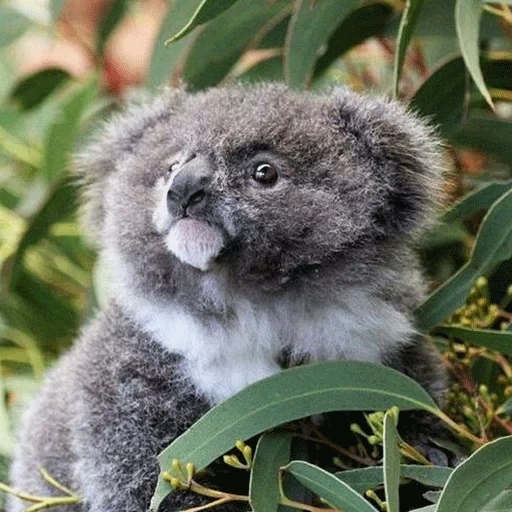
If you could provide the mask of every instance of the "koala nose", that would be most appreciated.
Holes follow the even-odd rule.
[[[213,165],[207,157],[202,155],[197,155],[185,163],[181,168],[177,170],[175,175],[172,179],[167,195],[167,202],[169,210],[175,210],[176,207],[181,208],[184,213],[189,213],[195,209],[204,202],[207,195],[207,188],[213,175]]]

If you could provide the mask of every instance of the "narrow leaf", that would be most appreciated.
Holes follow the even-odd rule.
[[[293,461],[285,468],[306,487],[323,499],[332,507],[345,512],[376,512],[376,509],[355,491],[335,476],[322,469],[307,462],[299,461]]]
[[[506,490],[501,493],[495,498],[493,499],[480,510],[480,512],[510,512],[512,509],[512,490]]]
[[[393,87],[394,98],[398,97],[400,77],[401,77],[402,69],[406,54],[406,51],[413,33],[421,8],[423,4],[423,0],[406,0],[405,6],[402,15],[397,38],[397,48],[395,53],[395,57],[393,77],[394,89]]]
[[[489,443],[480,448],[475,452],[464,462],[456,468],[448,480],[437,505],[436,512],[481,512],[483,507],[488,504],[504,490],[509,487],[512,481],[512,436],[508,436]]]
[[[0,5],[0,48],[10,44],[20,37],[27,29],[30,25],[30,21],[16,10],[6,5]]]
[[[306,87],[311,80],[316,62],[321,55],[321,51],[327,44],[332,35],[343,21],[358,4],[358,0],[345,0],[341,2],[337,0],[324,0],[314,3],[309,0],[297,0],[288,33],[285,49],[285,76],[288,84],[292,87],[300,89]]]
[[[44,160],[42,168],[42,176],[50,183],[59,178],[68,167],[70,156],[82,116],[86,108],[94,98],[97,91],[95,83],[89,83],[81,88],[64,102],[60,110],[60,114],[54,121],[50,127],[46,138],[44,150]]]
[[[386,510],[389,512],[399,512],[399,494],[400,472],[400,452],[398,444],[399,439],[391,412],[387,411],[384,417],[384,435],[383,442],[384,454],[383,458],[384,478],[385,493],[387,506]]]
[[[168,38],[164,43],[167,44],[177,41],[189,33],[197,26],[205,23],[214,18],[233,5],[238,0],[181,0],[188,5],[187,6],[190,12],[190,17],[186,24],[179,30]]]
[[[247,439],[282,424],[301,418],[331,411],[356,410],[381,410],[396,406],[402,410],[421,409],[436,412],[437,407],[432,399],[415,381],[396,371],[386,367],[369,363],[352,361],[336,361],[298,367],[285,370],[271,377],[255,383],[212,409],[159,455],[160,468],[164,471],[168,471],[174,458],[193,463],[198,470],[205,467],[232,447],[237,439]],[[157,510],[160,503],[173,489],[161,478],[152,503],[153,510]]]
[[[441,133],[446,136],[453,132],[459,125],[463,117],[466,88],[465,74],[466,70],[463,61],[459,56],[448,60],[438,67],[420,87],[411,100],[411,106],[423,116],[430,118],[433,123],[439,126]]]
[[[24,78],[15,86],[10,95],[10,100],[25,110],[32,109],[40,104],[53,92],[69,80],[70,76],[68,72],[62,69],[56,68],[49,68],[37,72]]]
[[[51,226],[55,223],[66,218],[76,208],[76,188],[70,181],[66,179],[56,185],[54,189],[49,193],[47,197],[38,210],[27,223],[27,227],[19,242],[15,252],[4,265],[3,282],[5,289],[14,287],[18,281],[23,264],[23,260],[26,250],[33,245],[46,236]]]
[[[192,44],[185,61],[183,69],[183,78],[191,89],[199,90],[216,85],[227,75],[256,37],[260,30],[264,27],[277,15],[288,10],[288,2],[263,2],[251,0],[238,0],[232,7],[205,25]]]
[[[455,18],[456,28],[459,44],[464,61],[477,87],[486,100],[489,105],[494,109],[493,102],[484,82],[482,71],[480,67],[479,40],[480,21],[482,16],[483,0],[457,0],[455,8]]]
[[[50,0],[50,12],[52,20],[55,21],[59,18],[65,5],[66,1],[67,0]]]
[[[355,490],[362,493],[369,489],[373,489],[383,484],[384,480],[383,468],[381,465],[372,467],[349,470],[336,473],[337,477],[342,480]],[[400,470],[401,477],[419,482],[426,486],[437,487],[443,487],[447,480],[453,470],[451,468],[434,466],[406,465],[401,465]]]
[[[277,512],[279,508],[280,494],[279,480],[281,477],[280,472],[280,468],[288,463],[290,459],[290,448],[292,438],[290,434],[279,432],[273,432],[264,435],[259,439],[255,453],[251,473],[249,492],[250,502],[252,509],[256,512]]]
[[[434,334],[443,334],[475,345],[482,346],[501,353],[512,356],[512,331],[501,331],[486,329],[467,328],[447,325],[436,328]]]
[[[187,35],[171,45],[165,47],[165,42],[169,33],[173,33],[179,30],[185,24],[188,19],[189,13],[187,0],[174,0],[169,2],[169,7],[166,15],[163,21],[157,38],[153,46],[153,50],[146,79],[146,84],[149,88],[154,90],[164,84],[168,83],[181,65],[186,48],[190,45],[193,40],[192,34]]]
[[[97,31],[97,49],[99,54],[103,54],[106,42],[112,32],[120,22],[129,9],[130,0],[114,0],[100,21]]]
[[[319,76],[336,60],[352,48],[358,45],[367,39],[379,35],[390,22],[392,20],[394,11],[389,5],[376,3],[374,4],[364,5],[350,13],[336,30],[329,40],[326,52],[319,58],[314,70],[315,76]]]
[[[5,399],[6,395],[3,383],[3,378],[0,371],[0,456],[9,457],[13,455],[14,441],[14,437],[12,433],[9,417],[7,410],[7,405]]]
[[[453,220],[469,217],[479,212],[487,209],[504,194],[512,188],[512,179],[505,181],[497,181],[489,182],[468,194],[452,206],[442,215],[442,220],[447,223],[455,221]]]
[[[441,322],[464,303],[472,285],[477,278],[485,273],[494,265],[508,259],[512,256],[512,190],[502,196],[489,210],[482,223],[478,232],[476,242],[469,261],[452,277],[432,293],[416,312],[419,327],[424,330],[428,330]]]

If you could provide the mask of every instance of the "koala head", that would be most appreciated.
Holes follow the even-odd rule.
[[[293,92],[282,85],[243,86],[215,89],[192,95],[182,90],[169,90],[149,102],[133,106],[109,122],[78,158],[78,168],[86,184],[90,229],[98,233],[101,247],[116,254],[120,265],[126,267],[134,285],[150,293],[176,294],[184,284],[221,274],[242,286],[253,286],[275,290],[327,268],[342,268],[345,259],[364,260],[362,254],[379,254],[380,262],[386,259],[385,248],[408,247],[431,219],[441,180],[442,160],[439,143],[430,128],[396,102],[362,96],[342,88],[320,95]],[[368,258],[360,264],[372,268]]]

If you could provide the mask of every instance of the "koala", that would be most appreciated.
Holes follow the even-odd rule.
[[[391,366],[419,381],[436,399],[442,400],[446,377],[435,351],[415,330],[413,312],[425,296],[426,286],[413,247],[432,221],[441,189],[444,160],[440,141],[428,125],[397,102],[360,95],[343,88],[319,94],[295,92],[280,84],[226,86],[195,94],[176,88],[131,106],[108,122],[76,159],[83,186],[88,226],[112,272],[112,299],[83,330],[77,342],[49,374],[39,396],[27,412],[11,474],[12,486],[43,496],[54,492],[38,474],[41,467],[84,498],[83,504],[60,509],[76,512],[146,512],[158,478],[157,454],[212,407],[250,384],[298,363],[342,359],[370,361]],[[177,491],[162,505],[163,512],[181,510],[204,503],[195,495]],[[8,512],[22,511],[23,503],[13,497]]]

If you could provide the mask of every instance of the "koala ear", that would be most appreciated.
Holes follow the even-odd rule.
[[[374,227],[384,236],[405,235],[418,236],[433,222],[437,208],[442,201],[442,186],[447,157],[441,143],[433,127],[396,101],[359,95],[347,89],[339,89],[334,92],[335,122],[342,132],[353,138],[358,161],[364,162],[366,189],[364,195],[372,205]]]
[[[74,172],[82,188],[83,194],[83,217],[87,232],[91,237],[91,241],[97,241],[100,234],[104,216],[104,197],[105,183],[108,176],[116,170],[117,164],[122,158],[131,152],[143,135],[145,131],[158,124],[167,122],[182,102],[186,94],[183,89],[165,89],[157,98],[139,97],[137,101],[133,101],[124,111],[115,115],[102,126],[75,156],[74,163]]]

